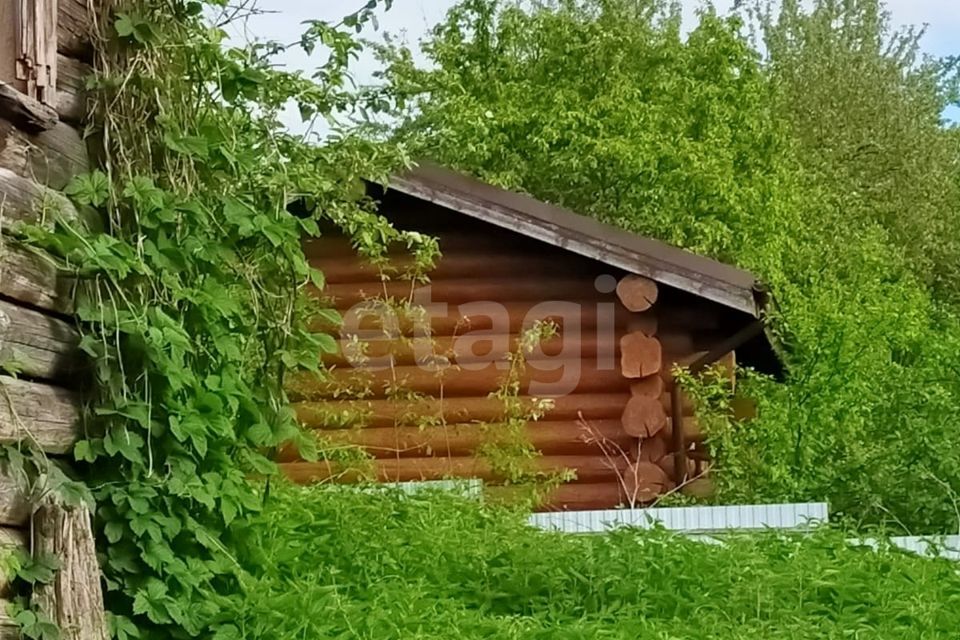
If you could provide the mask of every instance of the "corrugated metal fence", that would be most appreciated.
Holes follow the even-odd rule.
[[[531,514],[529,521],[531,526],[545,530],[576,534],[599,533],[619,527],[651,528],[655,526],[708,540],[715,540],[710,534],[764,530],[804,530],[829,522],[829,510],[827,502],[761,505],[736,505],[548,512]],[[890,543],[906,551],[922,555],[960,560],[960,535],[935,535],[931,536],[900,536],[888,538]],[[482,499],[483,483],[477,480],[443,481],[399,483],[379,486],[395,488],[409,494],[430,490],[452,491],[471,498]],[[850,543],[877,547],[880,541],[876,538],[850,539]]]

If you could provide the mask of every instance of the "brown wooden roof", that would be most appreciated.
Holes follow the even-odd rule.
[[[423,164],[390,180],[389,189],[415,197],[482,221],[550,244],[628,272],[638,274],[758,318],[766,299],[763,286],[752,273],[603,223],[563,208],[542,202],[526,195],[505,190],[435,165]]]

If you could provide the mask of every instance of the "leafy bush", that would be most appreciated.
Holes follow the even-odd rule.
[[[955,499],[960,490],[957,409],[960,405],[957,257],[960,253],[960,147],[956,133],[940,124],[940,112],[955,93],[956,63],[919,59],[915,33],[891,34],[880,0],[818,0],[809,12],[788,1],[776,12],[766,4],[725,19],[706,8],[686,38],[680,32],[678,8],[660,0],[516,2],[466,0],[455,7],[422,45],[430,64],[419,68],[410,52],[395,45],[381,48],[389,94],[408,109],[391,134],[414,153],[634,230],[749,268],[772,285],[777,301],[771,324],[785,345],[789,374],[785,386],[761,380],[744,386],[760,400],[760,417],[719,442],[717,474],[721,501],[828,499],[836,511],[856,521],[890,524],[921,532],[957,530]],[[743,34],[756,31],[759,44]]]
[[[859,188],[879,176],[858,168],[796,133],[813,126],[788,113],[789,67],[768,63],[738,34],[739,23],[707,14],[689,39],[680,38],[676,15],[654,0],[560,3],[533,13],[466,0],[437,31],[428,49],[439,66],[431,72],[416,70],[403,51],[392,51],[387,95],[351,90],[347,64],[360,47],[349,31],[371,17],[375,1],[338,24],[310,23],[299,45],[328,54],[312,80],[271,66],[277,43],[233,50],[203,16],[223,2],[134,0],[104,18],[93,89],[100,109],[95,129],[105,144],[102,171],[78,177],[67,190],[77,205],[101,214],[104,230],[26,228],[23,239],[48,249],[81,279],[82,347],[95,362],[85,437],[75,448],[79,474],[97,498],[96,528],[115,638],[462,637],[703,637],[848,637],[851,631],[884,637],[942,637],[956,629],[957,573],[945,563],[851,549],[830,531],[808,538],[737,538],[718,548],[647,532],[578,539],[529,531],[518,516],[444,498],[395,500],[345,490],[264,489],[274,447],[298,435],[282,389],[287,368],[317,365],[317,352],[332,347],[332,337],[307,331],[308,314],[336,315],[303,301],[303,289],[323,276],[309,269],[299,248],[301,235],[319,233],[317,217],[344,230],[365,253],[377,255],[393,240],[432,256],[434,245],[392,230],[356,192],[359,177],[383,177],[405,161],[405,147],[341,132],[317,148],[282,132],[277,115],[291,101],[308,117],[394,108],[394,100],[418,107],[396,134],[409,147],[632,228],[756,268],[775,284],[784,310],[777,326],[791,344],[792,378],[786,386],[757,382],[764,418],[742,430],[721,455],[721,481],[731,498],[829,497],[851,517],[941,528],[952,521],[960,460],[956,447],[960,329],[949,307],[956,273],[943,260],[953,243],[946,207],[959,181],[939,179],[952,146],[930,119],[938,86],[924,67],[909,85],[916,127],[889,127],[903,144],[880,147],[909,162],[912,197],[935,191],[921,221],[876,202],[898,194],[893,182],[874,193]],[[315,217],[293,217],[286,206],[302,196],[316,204]],[[895,85],[914,70],[875,76]],[[855,146],[863,137],[852,125],[842,139]],[[934,238],[936,260],[917,261]]]

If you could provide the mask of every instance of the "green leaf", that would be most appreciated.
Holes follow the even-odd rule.
[[[44,584],[48,584],[52,582],[56,571],[60,568],[60,563],[57,557],[52,554],[47,553],[36,555],[28,555],[23,558],[19,569],[17,572],[17,577],[32,585]]]
[[[339,344],[333,336],[323,333],[317,333],[312,336],[316,342],[317,345],[322,353],[328,353],[330,354],[339,352]]]
[[[118,640],[126,640],[129,638],[140,638],[140,632],[137,626],[128,618],[124,616],[115,614],[108,612],[108,624],[111,634]]]
[[[122,13],[118,13],[114,25],[115,30],[120,37],[129,37],[133,35],[135,29],[134,22],[128,14]]]
[[[19,625],[29,627],[33,626],[37,622],[36,614],[32,611],[28,609],[23,609],[14,616],[14,621]]]
[[[117,521],[106,522],[104,529],[104,533],[108,541],[112,544],[114,544],[121,540],[123,535],[124,527],[122,523]]]
[[[109,196],[110,185],[107,176],[99,170],[95,170],[89,173],[77,175],[65,186],[64,191],[76,204],[99,207],[106,203]]]

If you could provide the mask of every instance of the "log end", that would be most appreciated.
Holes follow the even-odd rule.
[[[668,474],[656,464],[642,461],[631,465],[625,471],[624,482],[628,497],[634,504],[651,502],[672,489],[672,483]]]
[[[670,452],[656,463],[667,475],[672,477],[675,472],[675,462],[676,454]],[[696,473],[696,462],[688,456],[686,458],[686,477],[693,477]]]
[[[634,396],[628,402],[625,408],[621,419],[624,430],[628,435],[635,437],[649,438],[654,436],[666,425],[668,418],[659,400],[648,396]]]
[[[640,312],[648,310],[656,303],[658,295],[658,286],[654,281],[642,276],[631,274],[621,279],[616,288],[617,295],[623,305],[629,310],[635,312]]]
[[[620,342],[621,350],[621,374],[627,378],[645,378],[660,371],[662,364],[662,356],[660,343],[657,339],[649,337],[641,332],[633,332],[622,337]]]
[[[663,379],[658,375],[654,375],[640,379],[636,382],[632,383],[630,389],[632,396],[646,396],[654,398],[660,398],[665,392],[665,385]]]
[[[655,462],[668,454],[668,445],[666,441],[660,433],[657,437],[649,438],[643,438],[639,440],[637,450],[637,457],[639,461],[648,462]]]

